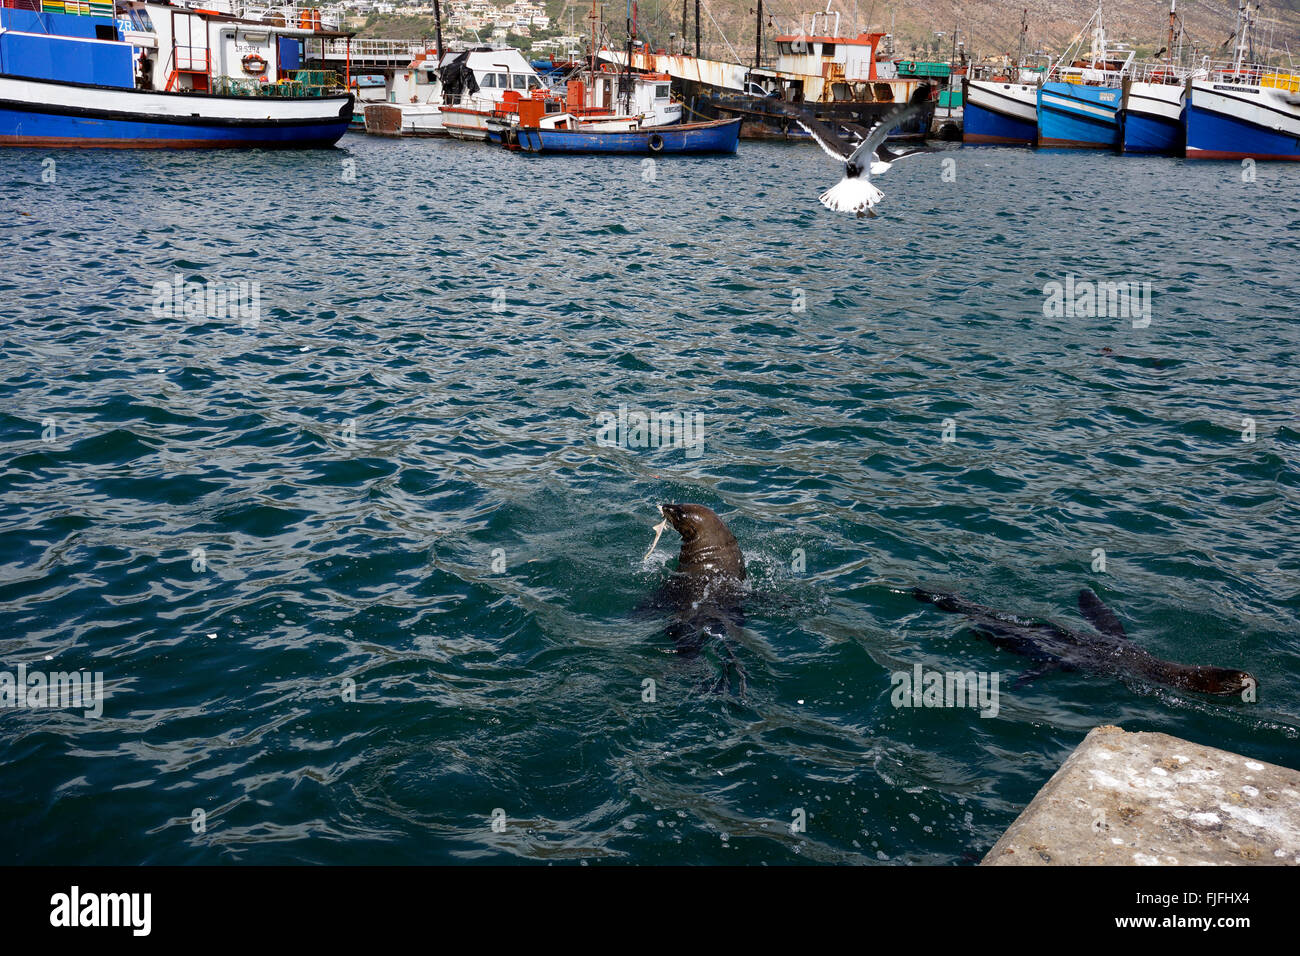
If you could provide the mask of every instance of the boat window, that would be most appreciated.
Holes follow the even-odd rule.
[[[430,85],[436,83],[437,79],[437,74],[435,69],[431,69],[427,71],[427,81]]]
[[[528,77],[524,75],[516,75],[513,77],[514,85],[514,89],[519,90],[524,90],[528,89]]]
[[[509,74],[504,73],[496,74],[497,78],[497,85],[499,88],[506,89],[510,89],[510,79]]]
[[[670,84],[660,84],[656,86],[655,95],[657,99],[666,99],[670,97]]]
[[[790,55],[792,52],[791,43],[787,41],[783,42],[778,42],[778,53],[782,55]]]
[[[481,88],[495,88],[496,83],[495,80],[495,74],[488,73],[484,75],[480,84]]]
[[[822,55],[827,56],[833,56],[837,45],[830,43],[822,44]]]
[[[117,40],[117,30],[115,25],[108,25],[96,24],[95,29],[96,39],[103,40]]]
[[[542,88],[542,85],[538,78],[534,77],[528,77],[528,89],[538,89]]]

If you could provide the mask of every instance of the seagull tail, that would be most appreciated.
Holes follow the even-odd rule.
[[[868,180],[861,177],[847,177],[819,197],[821,203],[832,211],[861,214],[870,211],[883,197],[883,193]]]

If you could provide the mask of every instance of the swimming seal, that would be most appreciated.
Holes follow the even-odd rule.
[[[1131,644],[1117,615],[1089,589],[1081,590],[1077,599],[1080,611],[1098,633],[1070,630],[1051,622],[1022,618],[968,601],[958,595],[913,588],[912,593],[917,600],[930,603],[945,611],[966,615],[975,630],[996,646],[1030,657],[1036,663],[1014,683],[1017,688],[1052,670],[1081,670],[1109,676],[1135,675],[1166,686],[1213,695],[1237,695],[1258,685],[1253,676],[1242,670],[1208,666],[1189,666],[1161,659]]]
[[[738,679],[740,692],[744,694],[747,684],[745,673],[731,645],[744,625],[742,602],[746,572],[745,561],[737,540],[717,514],[705,506],[692,504],[664,504],[659,508],[667,522],[682,537],[676,570],[659,590],[652,604],[672,611],[672,620],[667,629],[679,654],[696,656],[711,642],[719,653],[722,673],[712,689],[719,691],[730,687],[733,673]]]
[[[706,585],[710,583],[726,584],[743,581],[746,576],[745,562],[737,540],[715,512],[705,506],[690,504],[663,504],[659,510],[681,537],[682,541],[678,559],[678,572],[691,576],[696,583]]]

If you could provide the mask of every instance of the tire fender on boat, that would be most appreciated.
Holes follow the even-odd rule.
[[[664,147],[664,142],[662,136],[657,133],[653,133],[648,140],[648,147],[651,152],[658,153],[662,151]]]

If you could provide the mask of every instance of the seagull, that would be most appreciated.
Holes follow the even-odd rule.
[[[899,159],[916,153],[932,151],[926,146],[895,153],[883,143],[891,130],[919,113],[929,98],[931,87],[922,83],[912,95],[907,105],[893,111],[877,122],[859,143],[852,143],[839,136],[826,124],[801,111],[794,115],[795,120],[831,158],[845,164],[845,176],[840,182],[819,197],[821,203],[833,211],[875,216],[873,208],[883,197],[883,193],[870,182],[870,176],[883,174]]]

